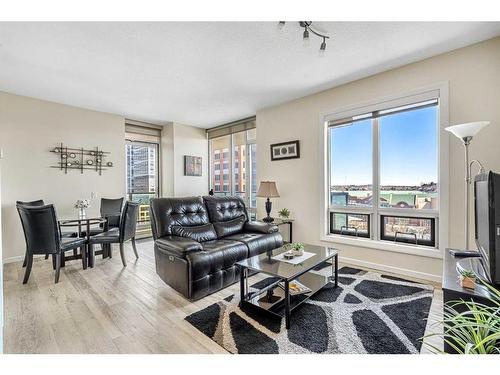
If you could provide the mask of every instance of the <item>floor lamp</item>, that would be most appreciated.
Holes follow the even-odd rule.
[[[465,194],[465,243],[466,247],[465,250],[470,250],[469,243],[470,195],[470,188],[472,181],[471,173],[472,165],[476,162],[480,168],[480,173],[484,171],[482,164],[477,160],[469,161],[469,146],[474,136],[478,134],[484,127],[491,123],[488,121],[481,121],[479,122],[473,122],[456,125],[445,128],[445,129],[453,134],[458,138],[462,140],[465,150],[465,187],[466,185]]]

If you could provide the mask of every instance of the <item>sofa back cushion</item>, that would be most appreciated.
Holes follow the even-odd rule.
[[[180,226],[176,225],[172,226],[172,235],[176,236],[188,238],[198,242],[204,242],[213,240],[217,239],[217,235],[213,225],[211,223],[199,226]]]
[[[230,221],[243,216],[246,222],[248,217],[245,205],[243,201],[240,197],[234,196],[221,197],[211,196],[204,196],[203,199],[205,203],[207,208],[210,221],[213,223]]]
[[[220,222],[214,222],[213,225],[217,234],[218,238],[221,238],[242,232],[243,227],[246,221],[246,216],[240,216],[232,220]]]
[[[151,223],[154,239],[168,235],[172,235],[172,227],[177,226],[188,227],[205,225],[209,223],[209,219],[206,207],[201,197],[188,197],[184,198],[154,198],[150,200],[151,219]]]

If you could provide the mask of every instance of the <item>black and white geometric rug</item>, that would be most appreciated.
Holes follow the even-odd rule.
[[[307,301],[295,309],[291,315],[291,326],[289,330],[285,329],[284,322],[250,310],[244,312],[238,306],[239,298],[234,295],[184,318],[202,332],[231,353],[251,353],[255,354],[280,353],[347,353],[351,354],[372,353],[384,354],[419,353],[422,345],[420,338],[424,335],[433,295],[433,287],[401,279],[348,267],[344,267],[339,270],[339,285],[336,289],[333,284],[328,284]],[[314,272],[329,274],[331,267],[327,266]],[[269,281],[265,279],[253,285],[257,287]]]

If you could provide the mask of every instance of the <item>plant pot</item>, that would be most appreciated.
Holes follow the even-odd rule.
[[[475,283],[476,285],[475,278],[470,277],[460,276],[460,285],[464,288],[471,289],[475,289]]]
[[[302,249],[298,250],[292,250],[292,251],[295,257],[296,256],[302,256],[304,254],[304,250]]]

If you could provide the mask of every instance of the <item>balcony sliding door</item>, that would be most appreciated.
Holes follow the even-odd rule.
[[[159,166],[160,142],[160,131],[155,129],[139,129],[139,131],[133,132],[126,131],[126,184],[127,200],[140,204],[139,209],[137,228],[137,237],[151,237],[151,233],[149,209],[149,199],[159,197],[160,191],[160,170]],[[127,130],[131,130],[128,126]]]

